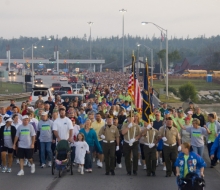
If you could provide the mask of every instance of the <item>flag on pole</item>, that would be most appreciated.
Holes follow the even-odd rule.
[[[128,87],[128,93],[130,96],[133,102],[134,100],[134,67],[135,57],[136,56],[132,55],[132,64],[131,73],[129,78]]]
[[[152,93],[150,89],[149,80],[148,76],[149,77],[148,69],[148,65],[146,62],[146,65],[144,75],[144,88],[142,92],[143,98],[142,115],[143,122],[144,121],[148,123],[150,122],[150,118],[149,117],[152,112],[152,100],[151,102],[152,95],[151,97]]]
[[[134,103],[137,109],[141,109],[141,103],[142,99],[141,94],[139,82],[136,74],[136,70],[134,66]]]
[[[162,30],[161,32],[161,42],[165,41],[164,40],[164,36]]]

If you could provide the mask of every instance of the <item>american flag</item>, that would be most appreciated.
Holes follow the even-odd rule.
[[[132,57],[132,67],[131,74],[129,78],[128,88],[128,92],[134,102],[134,104],[136,107],[136,108],[140,109],[141,107],[141,94],[140,87],[136,73],[135,64],[134,66],[135,60],[134,54]]]

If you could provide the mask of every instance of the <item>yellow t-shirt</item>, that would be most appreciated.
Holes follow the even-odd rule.
[[[104,120],[100,120],[102,121],[99,123],[96,121],[94,121],[91,125],[91,129],[92,127],[95,131],[97,135],[99,141],[103,139],[100,139],[98,135],[100,130],[105,124]]]
[[[187,161],[189,157],[189,155],[184,155],[185,164],[184,167],[184,177],[189,173],[188,170],[188,166]]]

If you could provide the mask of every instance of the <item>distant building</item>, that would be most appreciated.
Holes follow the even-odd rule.
[[[174,67],[174,72],[177,73],[181,74],[186,70],[206,70],[207,68],[207,64],[206,66],[207,61],[207,57],[195,56],[191,57],[186,57],[183,61],[182,63],[177,63]]]

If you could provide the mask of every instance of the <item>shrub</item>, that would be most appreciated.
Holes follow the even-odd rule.
[[[184,101],[188,100],[189,97],[192,101],[197,101],[197,93],[195,87],[192,83],[189,82],[179,87],[179,93],[182,101]]]
[[[179,94],[175,88],[173,87],[168,87],[168,92],[172,92],[174,95],[178,97],[179,95]],[[165,86],[164,91],[166,91],[166,87]]]

